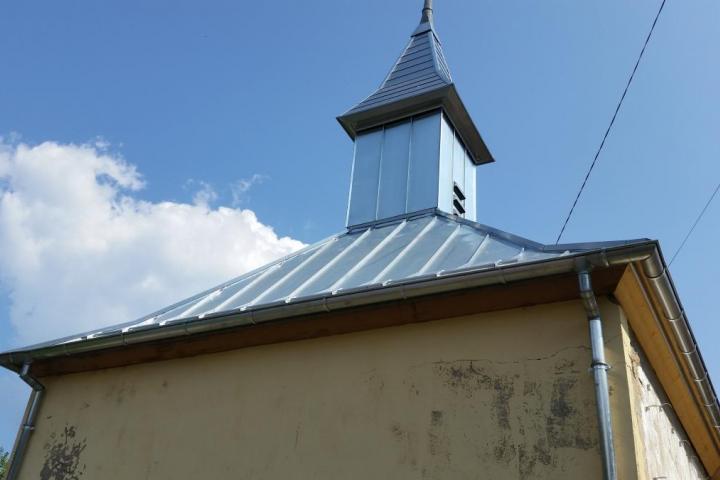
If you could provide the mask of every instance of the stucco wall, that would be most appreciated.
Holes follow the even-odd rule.
[[[652,479],[671,479],[698,480],[709,478],[700,461],[662,388],[650,364],[632,335],[629,335],[628,352],[630,366],[634,417],[639,443],[639,453],[647,478]]]
[[[362,479],[372,478],[513,479],[601,479],[593,384],[588,368],[587,325],[580,302],[564,303],[239,350],[230,352],[44,379],[47,390],[21,479],[223,479],[227,478]],[[619,308],[603,300],[605,322],[617,322]],[[633,463],[620,469],[630,473]]]

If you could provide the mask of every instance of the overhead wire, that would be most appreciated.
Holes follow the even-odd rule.
[[[674,261],[682,250],[695,229],[702,219],[708,208],[720,190],[720,184],[719,182],[714,191],[699,214],[689,230],[685,236],[682,242],[673,255],[667,267],[671,266]]]
[[[559,243],[570,220],[592,172],[603,149],[610,132],[614,124],[624,100],[648,45],[656,25],[667,1],[663,0],[658,10],[633,69],[629,77],[624,90],[616,107],[613,115],[600,144],[595,154],[592,162],[586,174],[569,212],[557,237],[555,244]]]

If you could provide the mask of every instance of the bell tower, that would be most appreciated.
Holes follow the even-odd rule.
[[[413,33],[406,47],[378,89],[337,119],[354,141],[355,147],[347,219],[347,227],[367,224],[426,210],[434,209],[476,221],[476,166],[494,161],[491,155],[458,94],[434,26],[432,0],[425,0],[420,23]]]

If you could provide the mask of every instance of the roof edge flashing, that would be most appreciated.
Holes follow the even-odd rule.
[[[469,152],[474,164],[479,165],[496,161],[484,141],[459,95],[453,82],[417,96],[401,99],[392,103],[377,106],[358,111],[349,111],[342,115],[337,117],[337,120],[352,140],[364,131],[437,109],[441,109],[449,119],[460,136]]]
[[[401,214],[386,218],[377,219],[372,221],[359,223],[347,226],[347,232],[355,232],[371,228],[375,228],[401,222],[399,221],[414,219],[419,217],[431,215],[433,214],[446,216],[447,214],[436,208],[430,208],[428,209],[420,210]]]

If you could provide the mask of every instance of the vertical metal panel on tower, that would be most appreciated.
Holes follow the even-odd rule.
[[[437,207],[438,191],[438,184],[440,140],[439,130],[442,116],[439,112],[434,114],[420,117],[414,117],[413,122],[411,152],[412,161],[409,170],[407,200],[407,213]]]
[[[414,117],[357,135],[348,216],[348,225],[350,226],[431,208],[438,207],[438,180],[441,113],[437,111],[430,114]]]
[[[362,133],[357,136],[348,216],[348,227],[433,208],[437,208],[448,213],[453,213],[453,188],[456,184],[465,196],[465,218],[475,220],[475,166],[461,139],[445,115],[440,110],[414,117]]]
[[[466,196],[465,207],[466,211],[465,218],[474,221],[477,219],[476,210],[477,201],[476,182],[476,170],[477,166],[474,163],[469,153],[466,148],[465,153],[465,159],[464,163],[465,167],[465,182],[464,191]]]
[[[377,218],[388,218],[405,213],[407,200],[408,167],[410,160],[410,152],[412,121],[406,121],[385,127],[381,160],[380,165],[380,174],[377,205]]]
[[[438,208],[443,211],[448,212],[452,212],[453,184],[453,147],[455,140],[455,132],[445,116],[443,114],[441,124],[440,155],[438,186],[439,184],[438,201]]]
[[[350,196],[348,214],[348,225],[366,222],[374,217],[376,211],[379,173],[383,138],[385,134],[381,128],[358,136],[356,140],[355,151],[355,156],[353,164]]]
[[[440,162],[439,191],[438,208],[449,213],[453,213],[453,188],[456,184],[464,195],[464,217],[474,221],[476,217],[476,196],[475,192],[476,180],[476,167],[468,151],[459,135],[444,114],[442,118],[441,135]]]
[[[465,149],[463,144],[456,132],[453,147],[452,165],[453,171],[453,182],[461,188],[464,188],[465,178]]]

